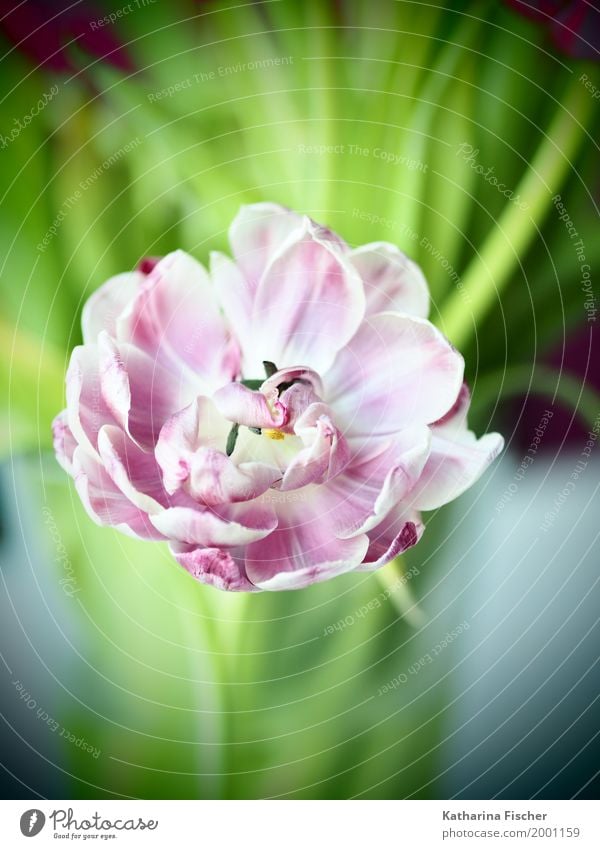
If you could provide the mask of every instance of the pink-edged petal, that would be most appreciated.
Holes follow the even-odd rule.
[[[182,488],[195,500],[208,506],[229,502],[249,501],[265,492],[273,483],[282,477],[279,469],[260,462],[244,462],[236,465],[224,452],[229,428],[226,423],[219,442],[221,450],[207,444],[207,425],[215,408],[210,400],[201,397],[169,419],[162,428],[156,448],[155,454],[161,468],[165,487],[170,494]]]
[[[287,412],[277,397],[276,390],[269,400],[262,392],[252,390],[238,382],[232,382],[216,392],[213,397],[213,401],[222,416],[232,422],[251,427],[264,428],[278,428],[287,423]]]
[[[246,373],[251,366],[252,359],[243,356],[243,351],[250,351],[252,346],[252,331],[251,322],[255,293],[255,287],[247,279],[238,265],[227,256],[219,252],[210,252],[210,274],[215,292],[228,323],[240,345],[242,353],[240,367]]]
[[[201,395],[188,405],[171,416],[162,427],[155,450],[155,455],[162,472],[163,482],[167,492],[172,493],[184,486],[190,477],[193,455],[200,448],[225,449],[231,424],[222,418],[211,399]]]
[[[337,539],[332,532],[331,523],[316,510],[314,505],[308,502],[278,503],[278,528],[264,539],[249,545],[246,550],[246,573],[252,584],[264,590],[278,590],[302,588],[316,582],[326,580],[354,569],[362,562],[368,547],[368,537],[364,535],[345,540]]]
[[[319,396],[323,396],[323,386],[322,381],[318,373],[311,369],[305,366],[294,366],[280,369],[265,380],[261,386],[261,391],[268,396],[275,390],[283,384],[296,382],[310,386],[315,394]]]
[[[462,385],[458,395],[454,403],[447,413],[431,425],[438,432],[443,432],[448,436],[453,433],[459,433],[467,429],[467,417],[471,399],[469,387],[465,381]]]
[[[135,506],[147,513],[158,513],[169,504],[169,498],[163,486],[159,467],[152,452],[143,452],[119,427],[107,425],[102,428],[98,435],[98,448],[101,459],[108,474],[115,484]]]
[[[163,534],[172,540],[190,545],[205,547],[220,547],[243,546],[263,538],[273,531],[277,524],[277,518],[272,508],[251,502],[246,504],[232,505],[222,505],[216,508],[173,507],[150,517],[152,524]]]
[[[432,440],[431,453],[420,478],[407,498],[412,507],[421,510],[433,510],[457,498],[477,481],[502,450],[504,443],[502,436],[497,433],[491,433],[477,439],[473,432],[466,430],[449,436],[441,429],[432,428]]]
[[[351,252],[349,256],[350,260],[359,273],[365,286],[366,304],[366,314],[370,315],[391,310],[425,318],[429,315],[429,292],[425,278],[419,266],[392,244],[384,242],[378,242],[365,245]]]
[[[200,416],[205,399],[195,399],[192,403],[174,414],[167,420],[161,429],[154,453],[162,474],[163,483],[167,492],[171,494],[183,486],[189,478],[191,463],[191,457],[199,442]]]
[[[81,318],[84,343],[95,343],[100,332],[105,330],[112,336],[116,335],[117,322],[129,304],[133,301],[145,275],[139,271],[121,273],[111,278],[92,294],[84,305]]]
[[[243,557],[234,559],[231,553],[218,548],[201,548],[176,544],[171,544],[170,549],[177,562],[184,568],[198,581],[212,586],[223,591],[257,591],[255,587],[247,579],[243,565]]]
[[[278,204],[265,202],[242,206],[229,228],[229,238],[235,260],[243,274],[250,292],[255,292],[259,281],[266,267],[274,254],[292,233],[303,226],[302,216]]]
[[[52,424],[53,440],[53,444],[57,460],[62,467],[68,474],[73,475],[73,456],[77,443],[68,425],[68,414],[66,409],[55,417]]]
[[[66,377],[67,424],[76,442],[86,447],[89,452],[93,454],[97,451],[97,435],[103,425],[116,423],[113,413],[102,396],[98,345],[93,345],[77,346],[72,353]]]
[[[252,320],[254,365],[257,370],[265,359],[275,362],[280,368],[302,363],[321,374],[331,365],[336,354],[354,335],[364,315],[365,297],[361,278],[335,244],[319,237],[318,230],[309,219],[305,218],[303,228],[275,254],[263,276],[257,289]]]
[[[418,509],[427,510],[436,509],[459,496],[477,481],[502,450],[504,443],[502,436],[497,433],[490,433],[478,439],[467,427],[467,417],[470,404],[470,394],[467,384],[463,383],[455,402],[448,412],[431,426],[432,440],[432,450],[419,481],[411,491],[408,498],[412,506]]]
[[[286,469],[281,485],[282,491],[299,488],[312,483],[322,483],[338,475],[349,461],[350,453],[346,440],[332,421],[330,410],[324,403],[312,403],[297,421],[294,428],[295,432],[302,440],[305,447],[296,455]]]
[[[285,424],[281,429],[287,433],[295,433],[296,424],[310,406],[321,401],[320,397],[314,391],[313,386],[309,383],[300,382],[294,384],[283,391],[279,399],[281,404],[285,411]]]
[[[115,484],[101,463],[79,446],[74,452],[73,463],[75,485],[86,510],[94,522],[100,525],[106,525],[114,527],[127,535],[149,540],[161,540],[165,537],[153,527],[149,520],[148,515],[133,504]]]
[[[425,425],[408,428],[391,438],[378,438],[365,443],[356,453],[344,472],[319,489],[318,496],[323,514],[331,524],[334,532],[341,537],[349,537],[367,532],[380,523],[399,501],[411,493],[425,466],[431,450],[431,437],[429,429]]]
[[[239,351],[227,328],[219,309],[215,293],[208,274],[201,264],[183,251],[176,251],[161,259],[144,280],[126,315],[121,318],[118,327],[119,340],[133,343],[166,367],[177,380],[194,387],[194,394],[212,391],[237,376],[240,366]]]
[[[369,546],[363,562],[356,571],[373,571],[383,566],[418,543],[422,536],[425,528],[418,513],[397,508],[389,513],[384,521],[368,532]]]
[[[222,452],[207,448],[199,448],[192,457],[188,492],[196,500],[203,504],[212,505],[250,501],[265,492],[276,481],[281,479],[280,469],[258,462],[245,462],[237,465]]]
[[[429,424],[444,415],[455,402],[463,380],[464,360],[441,333],[427,320],[397,313],[387,312],[368,317],[349,344],[339,353],[333,366],[325,377],[326,400],[335,412],[336,420],[350,435],[367,436],[391,434],[413,424]]]
[[[162,425],[182,404],[181,388],[163,368],[146,354],[132,345],[123,343],[117,344],[107,334],[101,333],[99,337],[100,379],[102,398],[115,420],[143,449],[150,450],[155,446]]]

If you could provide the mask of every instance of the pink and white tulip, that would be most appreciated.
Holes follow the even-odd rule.
[[[67,408],[53,422],[57,459],[72,477],[88,513],[97,522],[143,539],[167,541],[176,560],[198,580],[226,590],[274,590],[298,588],[354,570],[375,570],[418,542],[424,528],[419,511],[435,509],[457,497],[476,481],[503,447],[501,435],[491,433],[478,440],[465,425],[470,396],[463,382],[463,358],[428,320],[428,287],[419,268],[390,243],[373,243],[354,250],[328,229],[273,203],[243,207],[229,229],[233,258],[213,253],[209,271],[181,250],[109,280],[86,302],[82,319],[84,344],[73,351],[67,377]]]

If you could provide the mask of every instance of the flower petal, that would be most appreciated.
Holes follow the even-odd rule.
[[[101,459],[108,474],[115,484],[135,506],[147,513],[161,512],[169,503],[169,498],[163,486],[159,467],[153,453],[142,451],[119,427],[106,425],[98,433],[98,448]]]
[[[84,344],[95,343],[100,332],[105,331],[114,337],[117,331],[117,323],[123,312],[134,299],[139,288],[144,278],[144,274],[139,271],[121,273],[108,280],[90,296],[83,307],[81,320]]]
[[[383,566],[418,543],[425,529],[418,513],[394,508],[382,523],[368,532],[370,542],[368,550],[363,562],[356,571],[373,571]]]
[[[100,381],[102,397],[115,420],[143,449],[152,449],[156,443],[161,427],[170,415],[183,405],[179,386],[163,368],[146,354],[132,345],[123,343],[117,345],[105,332],[99,335],[100,369]]]
[[[281,470],[259,462],[245,462],[237,465],[222,452],[207,448],[199,448],[192,457],[190,478],[188,492],[195,500],[208,505],[249,501],[264,493],[276,481],[281,479]]]
[[[250,544],[246,551],[246,574],[253,585],[265,590],[298,589],[355,569],[362,562],[368,547],[368,537],[364,535],[345,540],[337,539],[332,532],[331,525],[309,502],[278,503],[278,528],[263,540]]]
[[[473,432],[466,430],[451,437],[432,427],[432,439],[431,452],[420,479],[408,496],[411,506],[421,510],[433,510],[457,498],[477,481],[502,450],[504,443],[502,436],[497,433],[489,433],[478,439]]]
[[[182,488],[196,501],[208,505],[251,500],[264,492],[277,480],[282,477],[279,469],[260,462],[244,462],[236,465],[223,451],[207,444],[206,422],[210,420],[214,407],[209,399],[199,397],[192,404],[169,419],[162,428],[155,453],[161,468],[166,488],[170,493]],[[225,448],[229,426],[221,420],[225,428],[218,443],[221,449]]]
[[[319,490],[319,497],[322,513],[331,524],[334,532],[341,537],[351,537],[368,531],[379,524],[398,502],[409,494],[419,479],[430,453],[431,437],[429,428],[425,426],[417,426],[407,429],[392,438],[370,440],[358,450],[342,474],[330,481]]]
[[[216,392],[212,399],[222,416],[232,422],[242,425],[259,428],[277,428],[287,423],[287,412],[276,396],[275,391],[271,404],[262,392],[252,390],[238,382],[232,382]]]
[[[151,540],[161,540],[165,537],[152,526],[146,513],[134,505],[115,484],[102,465],[82,448],[78,447],[74,452],[73,463],[75,485],[86,510],[94,522],[100,525],[109,525],[130,536]]]
[[[187,570],[196,580],[224,591],[255,591],[256,589],[247,579],[243,565],[243,557],[234,559],[230,552],[217,548],[202,548],[177,544],[171,544],[170,549],[177,562]]]
[[[97,345],[77,346],[72,353],[66,377],[67,424],[77,444],[85,446],[89,453],[96,454],[98,432],[103,425],[116,423],[113,413],[102,396],[99,362],[99,350]]]
[[[467,416],[470,403],[470,393],[466,382],[462,387],[454,404],[448,412],[431,426],[432,440],[431,452],[420,478],[408,496],[411,503],[416,509],[429,510],[435,509],[458,497],[475,483],[502,450],[504,443],[502,436],[497,433],[490,433],[478,439],[467,427]]]
[[[170,417],[162,427],[155,450],[155,456],[161,468],[163,480],[167,492],[172,493],[179,489],[189,480],[194,452],[202,447],[216,449],[225,447],[231,426],[218,412],[211,399],[200,396],[190,404]]]
[[[303,224],[302,216],[278,204],[266,202],[242,206],[229,228],[229,238],[234,258],[242,272],[250,292],[254,292],[263,273],[273,255],[294,231],[302,228]]]
[[[250,502],[242,505],[222,505],[216,508],[173,507],[150,517],[150,521],[159,531],[170,539],[179,542],[204,547],[228,547],[248,544],[266,537],[277,525],[277,518],[272,508]]]
[[[208,393],[231,380],[239,373],[240,364],[238,347],[232,339],[219,310],[215,293],[208,274],[201,264],[183,251],[176,251],[162,258],[145,278],[127,312],[121,319],[117,328],[119,340],[133,343],[162,364],[179,380],[194,387],[194,394]]]
[[[387,311],[367,318],[351,341],[338,355],[333,366],[325,377],[325,399],[335,412],[336,420],[350,435],[365,436],[391,434],[416,423],[428,424],[442,417],[455,402],[463,380],[464,363],[461,356],[441,333],[427,320]]]
[[[280,367],[292,366],[300,362],[322,374],[331,364],[336,354],[354,335],[364,315],[365,298],[362,282],[357,272],[333,243],[320,237],[319,231],[309,219],[305,217],[304,225],[293,240],[289,239],[278,253],[274,255],[257,288],[252,321],[254,352],[254,368],[258,371],[264,359],[274,362]]]
[[[53,441],[54,448],[57,460],[62,467],[68,474],[73,475],[73,456],[77,443],[68,425],[68,414],[66,409],[56,416],[52,423]]]
[[[265,380],[261,386],[261,391],[268,397],[283,384],[298,382],[310,386],[316,395],[322,396],[323,392],[323,385],[320,377],[316,371],[304,366],[293,366],[280,369]]]
[[[298,452],[286,469],[281,485],[282,491],[299,488],[312,483],[322,483],[338,475],[347,463],[350,455],[349,448],[342,434],[335,426],[331,418],[330,410],[324,403],[312,403],[304,412],[295,424],[294,431],[302,440],[305,447]]]
[[[349,256],[350,260],[359,273],[365,286],[366,304],[366,314],[370,315],[390,310],[401,312],[424,318],[429,315],[429,292],[425,278],[419,266],[392,244],[384,242],[378,242],[365,245],[351,252]]]

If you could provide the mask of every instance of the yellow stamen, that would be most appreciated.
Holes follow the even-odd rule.
[[[273,440],[279,441],[284,439],[284,433],[278,430],[274,429],[263,429],[262,434]]]

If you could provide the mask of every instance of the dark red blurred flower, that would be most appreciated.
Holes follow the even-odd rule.
[[[536,393],[534,379],[531,393],[526,397],[520,399],[510,406],[510,417],[513,422],[518,415],[520,418],[514,444],[525,452],[531,441],[532,435],[548,408],[553,411],[553,415],[539,450],[546,452],[555,452],[564,447],[579,450],[588,436],[589,428],[578,415],[573,415],[573,409],[562,404],[558,399],[551,405],[549,396]],[[558,383],[560,374],[573,378],[581,384],[600,393],[600,371],[597,365],[600,361],[600,337],[593,332],[593,325],[582,325],[571,333],[564,341],[542,355],[541,360],[542,365],[556,372]]]
[[[600,60],[600,11],[593,0],[542,0],[505,0],[511,7],[530,18],[541,22],[550,35],[553,42],[560,51],[572,57]]]
[[[102,60],[127,73],[132,72],[135,68],[123,44],[114,33],[114,24],[105,20],[107,11],[84,0],[20,0],[13,0],[13,8],[0,18],[0,30],[33,65],[59,72],[72,72],[79,68],[74,62],[78,50]]]

